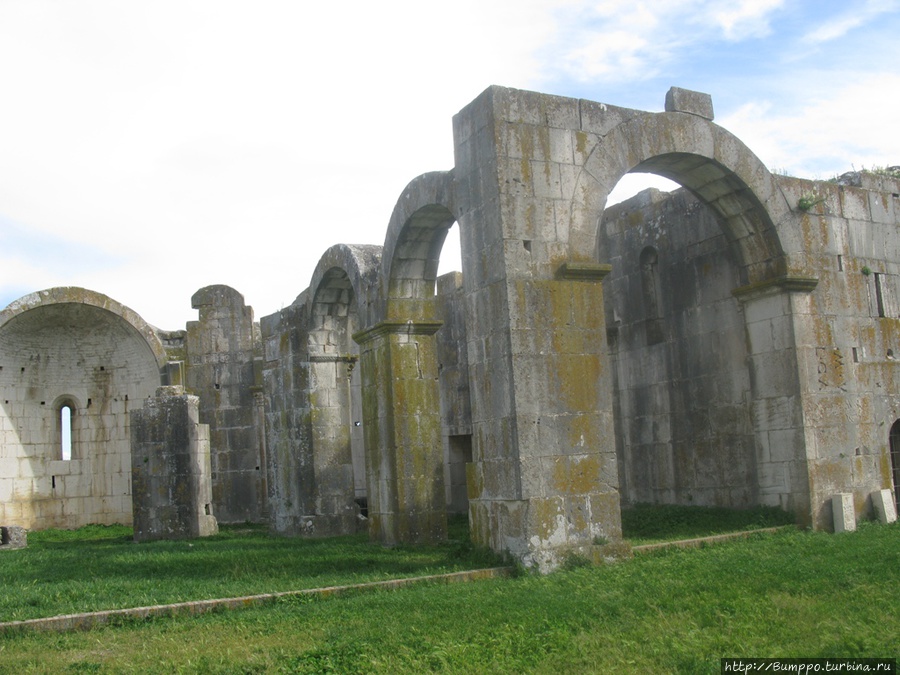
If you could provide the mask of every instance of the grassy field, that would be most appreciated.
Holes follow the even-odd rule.
[[[370,543],[365,535],[316,540],[271,536],[263,526],[223,527],[220,535],[188,541],[162,541],[134,544],[131,528],[119,526],[89,526],[76,531],[50,530],[28,533],[28,548],[0,556],[0,621],[12,621],[64,614],[314,588],[456,571],[503,564],[499,557],[470,546],[466,521],[454,520],[450,529],[451,542],[441,546],[384,548]]]
[[[289,599],[267,607],[188,618],[155,619],[80,633],[0,636],[0,672],[283,673],[608,673],[718,673],[720,657],[778,656],[898,657],[900,646],[900,526],[863,525],[858,532],[838,535],[789,530],[705,548],[658,553],[603,567],[578,567],[543,577],[526,574],[514,578],[449,586],[431,585],[321,600]],[[425,562],[429,572],[452,568],[446,559],[480,554],[462,543],[427,551],[447,550],[442,562]],[[333,563],[313,557],[308,566],[315,571],[306,587],[319,585]],[[230,547],[240,550],[262,533],[230,533]],[[358,541],[371,556],[403,556],[415,550],[387,551]],[[0,557],[3,602],[7,593],[8,563]],[[293,574],[303,580],[304,562],[297,559]],[[185,568],[171,577],[192,576]],[[131,563],[126,555],[117,562],[126,567]],[[165,580],[168,571],[159,568],[156,573]],[[360,580],[349,564],[346,573]],[[121,549],[136,548],[120,540]]]
[[[701,507],[691,506],[638,504],[622,511],[623,534],[634,545],[700,537],[717,534],[789,525],[795,522],[793,515],[777,508],[761,506],[742,510],[713,507]]]

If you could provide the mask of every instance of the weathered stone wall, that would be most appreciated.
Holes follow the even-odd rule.
[[[208,425],[199,424],[199,401],[197,397],[184,395],[182,386],[158,388],[156,397],[146,399],[143,408],[131,412],[131,450],[134,541],[192,538],[212,535],[218,532],[217,520],[212,513],[212,498],[209,435]]]
[[[797,214],[796,234],[801,243],[805,263],[818,279],[818,286],[793,309],[803,400],[802,410],[814,525],[827,529],[832,522],[831,495],[852,492],[856,517],[872,517],[871,493],[892,487],[889,435],[893,423],[900,418],[900,260],[900,179],[870,174],[848,175],[841,183],[778,177],[778,182]],[[810,209],[799,208],[803,199]]]
[[[272,527],[277,532],[288,534],[299,534],[303,532],[302,515],[313,513],[314,476],[310,436],[308,390],[309,367],[306,347],[308,336],[306,303],[299,299],[295,303],[277,313],[262,318],[260,324],[264,348],[263,387],[265,398],[269,499]]]
[[[200,398],[200,421],[209,426],[213,485],[213,509],[220,523],[261,522],[266,518],[266,481],[263,418],[263,402],[257,359],[261,347],[258,327],[254,325],[252,308],[246,306],[242,295],[230,287],[218,285],[204,288],[196,292],[192,299],[192,306],[199,310],[199,321],[188,322],[185,343],[185,390]]]
[[[92,523],[132,523],[129,412],[160,386],[164,353],[152,330],[132,312],[105,296],[78,288],[59,288],[27,296],[0,313],[0,523],[31,528],[72,528]],[[61,409],[67,405],[71,411],[71,458],[63,459]]]
[[[474,539],[497,550],[507,550],[528,565],[550,570],[568,552],[589,553],[594,542],[621,539],[612,410],[612,393],[605,347],[602,277],[608,270],[596,261],[596,218],[573,202],[587,192],[577,184],[593,144],[580,127],[591,122],[578,101],[494,87],[489,89],[454,118],[457,194],[467,315],[466,319],[473,430],[471,522]]]
[[[437,341],[442,433],[444,448],[444,480],[448,513],[468,514],[467,466],[472,463],[472,437],[471,404],[468,375],[468,361],[466,347],[465,298],[461,272],[452,272],[437,278],[437,314],[443,325],[436,334]]]
[[[606,314],[617,408],[617,443],[622,501],[746,507],[763,501],[757,473],[757,448],[749,402],[750,384],[745,328],[740,304],[730,291],[740,285],[739,272],[727,240],[713,212],[683,190],[671,194],[650,190],[605,211],[600,231],[600,257],[612,263],[612,272],[604,284],[607,291]]]
[[[199,398],[200,422],[210,426],[214,513],[223,521],[263,520],[269,503],[274,530],[315,536],[356,530],[367,505],[370,536],[384,544],[436,541],[446,537],[446,512],[468,509],[474,540],[545,571],[573,552],[599,559],[621,548],[621,500],[733,505],[772,504],[794,511],[800,523],[831,528],[831,496],[851,493],[856,516],[871,510],[870,493],[892,485],[889,435],[900,415],[896,366],[900,348],[900,181],[863,174],[841,185],[773,176],[741,141],[716,124],[709,95],[672,88],[659,114],[492,86],[454,117],[455,167],[422,175],[407,184],[387,222],[383,246],[334,245],[324,253],[308,287],[290,307],[262,320],[260,337],[241,295],[226,286],[209,286],[193,296],[201,317],[183,332],[155,332],[108,299],[70,303],[63,288],[50,306],[10,307],[0,315],[1,522],[76,523],[117,519],[125,504],[118,480],[127,469],[128,405],[164,384],[182,383]],[[667,198],[651,193],[604,212],[609,193],[628,172],[650,172],[676,180],[688,190]],[[79,447],[91,451],[66,462],[54,458],[56,416],[61,405],[73,405]],[[441,246],[454,221],[460,228],[463,273],[436,280]],[[57,499],[57,483],[81,505]]]
[[[311,286],[289,307],[260,321],[265,352],[263,374],[265,395],[273,527],[279,532],[309,536],[328,536],[365,530],[368,490],[366,471],[359,349],[352,337],[358,326],[360,314],[365,317],[381,249],[374,246],[335,245],[324,254],[313,275]]]

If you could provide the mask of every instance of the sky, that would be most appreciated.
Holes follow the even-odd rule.
[[[321,255],[334,243],[382,244],[394,204],[408,182],[422,173],[453,168],[452,116],[493,84],[653,111],[662,111],[666,92],[672,85],[712,94],[717,122],[743,140],[771,171],[824,180],[849,170],[900,164],[900,0],[482,0],[301,3],[295,0],[0,0],[0,308],[28,293],[56,286],[80,286],[109,295],[161,329],[176,330],[198,317],[189,300],[198,288],[224,283],[241,292],[258,319],[289,305],[306,286]],[[445,244],[441,271],[458,268],[458,238]],[[659,181],[627,175],[617,194],[621,196]]]

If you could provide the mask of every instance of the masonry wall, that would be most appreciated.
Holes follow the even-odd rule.
[[[299,300],[276,314],[261,318],[261,329],[264,351],[264,363],[262,373],[265,397],[269,500],[272,527],[277,532],[288,534],[301,534],[304,528],[302,516],[314,512],[313,496],[315,487],[313,467],[308,395],[309,368],[307,352],[308,330],[305,303]]]
[[[816,288],[797,304],[794,320],[801,360],[805,440],[815,524],[829,530],[832,522],[830,495],[840,492],[852,492],[857,517],[872,516],[871,492],[892,487],[889,435],[892,424],[900,417],[900,261],[900,238],[897,227],[900,220],[900,180],[871,174],[859,173],[844,175],[839,182],[808,181],[779,176],[778,183],[797,210],[808,268],[819,279]],[[802,198],[812,205],[807,211],[799,207]]]
[[[465,305],[462,272],[452,272],[437,278],[437,313],[443,324],[436,334],[438,353],[441,418],[445,473],[444,480],[448,512],[458,514],[468,514],[467,466],[472,463],[472,426],[466,342]]]
[[[216,518],[212,514],[209,427],[199,423],[199,402],[197,397],[184,395],[182,386],[158,388],[156,397],[145,400],[143,408],[131,412],[131,437],[133,524],[135,541],[194,538],[216,534],[218,530]]]
[[[209,426],[210,436],[214,514],[221,523],[246,522],[262,522],[266,516],[266,484],[263,397],[257,359],[261,346],[258,329],[254,324],[252,308],[246,306],[242,295],[227,286],[210,286],[197,291],[192,299],[192,306],[199,310],[199,321],[188,322],[185,343],[185,390],[200,398],[200,422]]]
[[[604,283],[607,290],[606,313],[616,404],[616,445],[619,458],[620,488],[624,503],[643,502],[746,507],[760,502],[757,456],[759,449],[754,436],[750,402],[750,377],[742,308],[730,291],[740,285],[738,269],[719,222],[711,210],[683,190],[670,194],[650,189],[605,211],[600,233],[600,256],[612,264],[612,271]]]
[[[160,368],[145,339],[120,317],[104,309],[82,303],[75,293],[69,303],[38,306],[10,319],[0,331],[0,523],[30,528],[74,528],[89,524],[132,524],[129,413],[160,385]],[[71,405],[71,459],[62,459],[60,409],[64,405]]]

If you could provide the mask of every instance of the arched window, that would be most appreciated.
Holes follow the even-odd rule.
[[[68,402],[64,402],[59,409],[59,422],[60,454],[62,460],[70,460],[72,457],[72,439],[73,419],[75,410],[73,405]]]

